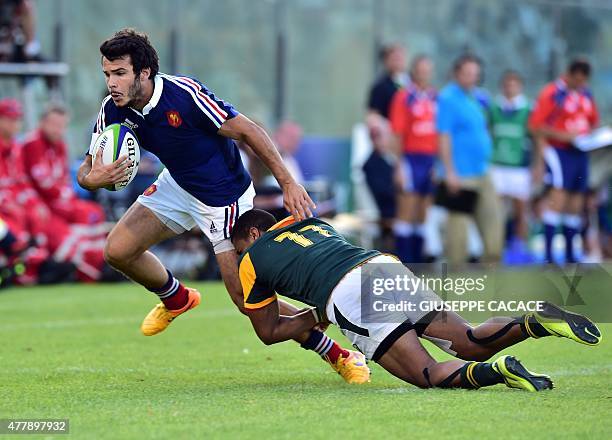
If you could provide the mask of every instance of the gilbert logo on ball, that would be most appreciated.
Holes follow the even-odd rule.
[[[137,138],[131,128],[123,124],[111,124],[100,133],[94,144],[93,155],[92,161],[95,161],[98,153],[102,153],[102,162],[106,165],[113,163],[121,156],[127,155],[132,164],[128,169],[128,173],[125,180],[119,183],[105,187],[107,190],[114,191],[120,190],[124,188],[133,180],[137,173],[140,159],[140,150]]]

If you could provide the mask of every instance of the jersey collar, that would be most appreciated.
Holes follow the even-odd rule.
[[[295,220],[293,216],[289,216],[275,224],[266,231],[266,233],[276,230],[281,229],[295,223]],[[239,258],[238,263],[239,267],[243,259],[257,242],[257,240],[252,243],[245,249],[243,251]]]
[[[142,111],[142,116],[148,115],[151,110],[157,105],[160,99],[163,89],[163,80],[159,74],[157,74],[154,79],[154,90],[152,96],[150,100],[144,107]]]
[[[289,225],[295,222],[294,216],[290,216],[278,222],[268,229],[266,232],[275,230],[280,229]]]
[[[524,95],[520,94],[513,98],[509,99],[503,95],[497,95],[497,103],[502,109],[507,110],[515,110],[522,109],[528,106],[527,98]]]

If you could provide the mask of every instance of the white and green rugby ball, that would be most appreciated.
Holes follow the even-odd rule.
[[[123,189],[133,180],[137,173],[140,160],[140,150],[139,143],[135,134],[130,127],[123,124],[111,124],[100,133],[95,141],[92,153],[92,159],[94,162],[101,147],[102,161],[105,165],[111,164],[123,155],[127,155],[132,164],[128,169],[128,174],[124,181],[104,187],[108,190],[115,191]]]

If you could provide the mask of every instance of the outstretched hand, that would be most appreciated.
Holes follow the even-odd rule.
[[[292,182],[282,187],[283,192],[284,208],[298,221],[308,218],[313,216],[312,211],[316,206],[302,185],[296,183],[296,182]]]

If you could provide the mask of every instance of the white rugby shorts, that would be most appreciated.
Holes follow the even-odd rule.
[[[416,277],[411,271],[404,267],[398,259],[389,255],[380,255],[353,269],[336,285],[327,303],[326,314],[329,321],[338,326],[343,334],[350,340],[354,347],[363,353],[367,359],[376,361],[404,334],[412,329],[416,330],[415,325],[421,325],[436,314],[421,310],[407,311],[394,315],[392,320],[388,320],[389,316],[382,315],[378,321],[372,314],[369,320],[362,309],[362,271],[366,265],[385,265],[396,268],[388,273],[390,277],[398,273],[403,273],[410,277]],[[411,299],[416,303],[422,301],[437,302],[441,301],[439,296],[430,290],[420,290]],[[417,331],[418,335],[433,342],[445,351],[449,351],[450,342],[434,338],[430,338]]]
[[[496,190],[499,195],[510,197],[525,201],[529,199],[531,192],[531,176],[529,168],[525,167],[515,167],[496,165],[491,165],[491,177]]]
[[[172,177],[167,169],[164,169],[153,184],[144,193],[138,197],[137,202],[151,210],[164,224],[177,234],[190,230],[197,225],[210,240],[214,248],[215,254],[233,250],[234,248],[230,240],[230,233],[235,222],[241,214],[253,208],[253,202],[255,191],[252,183],[242,195],[232,204],[222,207],[213,207],[205,204],[180,187]]]

